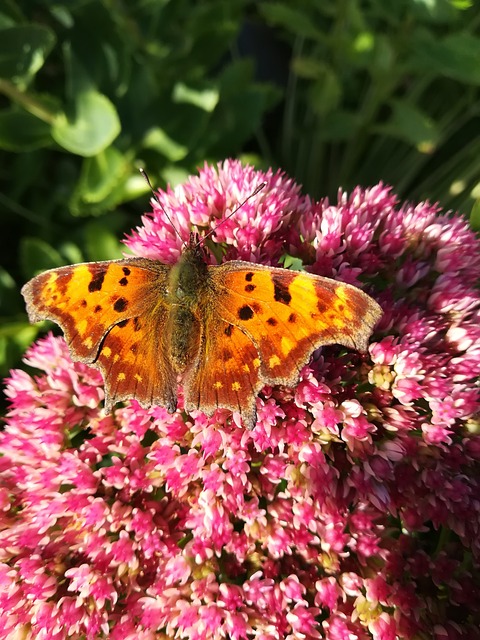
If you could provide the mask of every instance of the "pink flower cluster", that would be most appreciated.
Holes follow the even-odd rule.
[[[24,362],[36,372],[12,371],[6,387],[10,408],[0,445],[0,639],[148,640],[171,638],[194,640],[310,640],[479,639],[480,620],[480,433],[479,410],[480,337],[480,243],[460,216],[446,214],[430,204],[401,205],[384,185],[339,194],[337,203],[311,202],[283,173],[261,172],[229,160],[218,167],[206,166],[182,187],[158,195],[182,237],[214,227],[263,180],[268,185],[215,232],[211,259],[239,258],[277,265],[285,253],[301,260],[309,271],[360,285],[377,298],[385,312],[375,332],[367,356],[333,345],[315,353],[295,389],[265,388],[258,398],[258,422],[254,431],[245,431],[230,412],[219,409],[211,419],[203,415],[169,414],[162,408],[141,409],[134,400],[105,417],[102,411],[103,388],[100,373],[80,363],[72,364],[63,338],[46,336],[29,349]],[[182,247],[156,202],[126,243],[135,254],[174,263]]]

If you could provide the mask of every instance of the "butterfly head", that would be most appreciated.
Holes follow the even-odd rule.
[[[190,232],[189,240],[184,249],[184,254],[191,256],[194,260],[201,261],[208,263],[209,253],[205,245],[205,238],[201,236],[198,232]]]

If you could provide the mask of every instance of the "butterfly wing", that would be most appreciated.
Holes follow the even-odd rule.
[[[197,358],[184,377],[184,385],[185,407],[186,411],[199,410],[210,416],[218,407],[226,408],[240,413],[245,426],[252,429],[256,423],[255,397],[264,384],[259,375],[260,362],[257,348],[248,335],[237,327],[222,319],[214,307],[207,307],[203,319],[204,329]]]
[[[302,367],[316,348],[329,344],[340,344],[363,351],[367,349],[369,337],[382,312],[378,304],[365,293],[353,286],[304,272],[296,272],[238,261],[234,261],[210,268],[214,308],[205,312],[204,338],[197,363],[187,375],[185,391],[188,403],[208,413],[217,406],[238,410],[250,427],[255,420],[255,396],[265,384],[294,385]]]
[[[105,407],[109,411],[115,402],[134,397],[145,407],[158,402],[172,411],[176,408],[176,377],[167,356],[165,331],[168,321],[168,307],[165,301],[166,289],[170,268],[155,261],[134,258],[114,261],[87,263],[63,267],[45,272],[30,280],[22,289],[31,323],[48,318],[62,328],[73,359],[89,364],[101,370],[105,381],[106,394]]]

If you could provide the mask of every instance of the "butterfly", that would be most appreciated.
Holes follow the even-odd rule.
[[[192,234],[177,263],[168,266],[158,261],[135,257],[109,261],[75,264],[46,271],[27,282],[22,289],[30,322],[49,319],[61,326],[73,358],[101,370],[105,384],[105,411],[109,413],[117,402],[135,398],[144,408],[159,404],[172,413],[177,409],[177,382],[182,380],[185,411],[199,410],[210,416],[219,407],[240,413],[244,426],[252,430],[256,422],[256,397],[265,385],[293,386],[314,350],[323,345],[338,344],[365,352],[374,326],[382,313],[378,303],[354,286],[317,275],[242,261],[211,265],[204,244]]]

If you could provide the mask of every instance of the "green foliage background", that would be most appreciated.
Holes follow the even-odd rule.
[[[5,0],[0,11],[0,212],[3,231],[0,235],[0,373],[4,376],[39,330],[28,325],[19,289],[23,282],[43,269],[80,261],[120,257],[120,237],[139,222],[139,215],[148,208],[149,192],[137,169],[145,167],[155,185],[177,184],[202,163],[236,155],[263,167],[281,167],[297,179],[312,196],[335,196],[339,186],[349,189],[386,180],[403,198],[439,200],[441,204],[480,217],[474,205],[480,189],[480,44],[480,10],[469,0],[317,0],[248,2],[244,0],[144,0],[124,3],[113,0]]]

